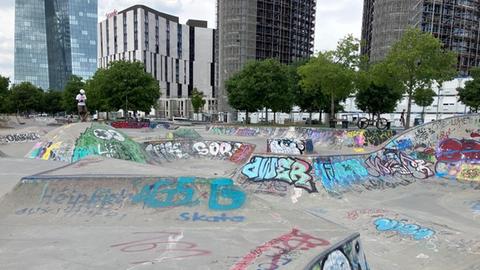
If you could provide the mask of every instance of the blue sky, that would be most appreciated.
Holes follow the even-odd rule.
[[[340,38],[350,33],[359,38],[361,30],[361,23],[363,0],[317,0],[317,15],[315,41],[315,51],[333,49]],[[99,0],[99,20],[103,20],[106,13],[115,10],[119,11],[135,4],[143,4],[163,12],[178,16],[182,23],[189,19],[196,19],[207,20],[209,23],[209,27],[215,27],[215,6],[216,0]],[[13,78],[14,52],[14,0],[0,0],[0,75]]]

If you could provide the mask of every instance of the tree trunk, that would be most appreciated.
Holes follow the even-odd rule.
[[[310,112],[309,113],[309,119],[308,124],[311,125],[312,125],[312,114],[314,113]]]
[[[323,110],[320,110],[319,113],[319,124],[323,124],[322,118],[323,112]]]
[[[425,123],[425,119],[424,114],[425,108],[423,105],[422,110],[422,124]]]
[[[265,108],[265,116],[266,122],[268,125],[269,120],[268,122],[268,108]]]
[[[276,112],[272,112],[274,113],[274,120],[273,124],[276,124]]]
[[[410,90],[408,93],[408,100],[407,113],[406,118],[405,129],[409,129],[410,127],[411,111],[412,95]]]
[[[335,96],[331,95],[331,111],[330,120],[336,119],[335,118],[335,112],[334,114],[335,108],[335,104],[334,97]]]
[[[249,112],[247,109],[246,114],[245,124],[249,124]]]

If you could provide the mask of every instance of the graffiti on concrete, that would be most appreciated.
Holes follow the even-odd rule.
[[[39,139],[40,137],[41,136],[37,133],[33,132],[29,133],[20,133],[4,135],[0,135],[0,144],[18,143],[33,142]]]
[[[371,209],[358,209],[352,210],[347,212],[347,218],[351,220],[355,220],[359,219],[361,215],[367,215],[370,217],[377,217],[382,216],[389,211],[382,209],[375,209],[369,208]]]
[[[42,142],[36,143],[32,150],[29,154],[29,158],[35,159],[50,160],[69,162],[71,161],[72,149],[73,145],[65,143],[61,141],[55,142],[49,141],[51,142],[40,143]]]
[[[140,147],[140,145],[121,133],[113,129],[109,129],[105,126],[92,126],[94,127],[87,128],[83,134],[77,139],[71,160],[75,162],[88,156],[97,155],[116,159],[129,160],[141,163],[146,163],[146,159],[144,153]]]
[[[234,222],[236,223],[245,221],[246,218],[243,216],[230,216],[230,217],[225,213],[220,214],[222,215],[217,215],[211,216],[207,215],[203,215],[197,212],[195,212],[192,214],[188,212],[184,212],[179,215],[179,220],[183,221],[200,222]]]
[[[369,173],[360,160],[356,159],[336,160],[329,158],[314,158],[313,164],[317,178],[321,179],[322,184],[325,189],[330,192],[333,192],[348,188],[355,184],[362,183],[368,177]]]
[[[155,208],[169,208],[183,206],[191,206],[199,204],[201,198],[203,198],[202,194],[196,197],[195,178],[180,178],[176,181],[163,179],[152,184],[146,185],[142,188],[140,192],[132,197],[132,203],[143,203],[146,207]],[[210,186],[208,206],[211,210],[218,211],[223,211],[234,210],[242,207],[246,199],[246,194],[237,187],[233,185],[233,181],[230,179],[222,178],[211,181]]]
[[[252,181],[258,182],[265,181],[283,181],[297,187],[302,188],[310,192],[317,192],[315,184],[313,180],[311,164],[303,159],[287,157],[267,157],[255,156],[250,159],[250,162],[243,166],[242,170],[242,174]]]
[[[31,207],[21,208],[16,210],[15,214],[24,216],[49,214],[60,215],[67,217],[79,216],[86,217],[109,217],[122,218],[126,215],[120,213],[118,210],[124,206],[124,203],[128,201],[132,194],[128,193],[126,189],[123,189],[115,191],[109,188],[97,188],[90,192],[85,192],[74,188],[66,187],[61,189],[49,187],[46,183],[40,196],[38,205]]]
[[[150,122],[145,122],[127,121],[118,121],[110,123],[112,124],[110,125],[115,128],[122,128],[127,129],[125,128],[134,129],[149,128],[150,126]]]
[[[135,265],[150,263],[159,263],[188,258],[202,256],[210,255],[211,251],[199,248],[197,243],[181,241],[184,237],[183,232],[160,232],[136,232],[132,234],[136,236],[135,240],[111,245],[110,247],[117,249],[121,252],[128,253],[135,253],[133,257],[135,261],[130,262],[130,264]],[[140,260],[139,257],[145,252],[153,253],[152,252],[159,254],[165,254],[168,252],[169,255],[162,256],[161,259],[149,260]]]
[[[287,195],[288,189],[289,184],[285,182],[279,181],[270,181],[254,182],[247,179],[242,179],[240,183],[239,183],[242,188],[246,190],[248,189],[251,192],[259,194],[264,194],[276,196],[280,197],[284,197]]]
[[[415,159],[404,152],[393,149],[384,149],[382,153],[371,154],[365,161],[365,165],[370,175],[375,177],[388,176],[397,176],[401,177],[408,176],[418,179],[425,179],[434,175],[432,168],[431,168],[433,164],[420,159]]]
[[[423,240],[431,237],[436,233],[432,229],[419,226],[419,225],[407,223],[407,220],[399,220],[384,218],[379,218],[374,221],[377,230],[381,232],[394,232],[399,234],[403,236],[407,236],[411,237],[415,240]]]
[[[461,140],[449,138],[440,142],[436,154],[437,162],[435,166],[436,174],[441,177],[453,179],[473,181],[480,181],[480,141],[469,139],[465,139]]]
[[[244,144],[237,142],[209,141],[169,141],[165,142],[155,142],[146,144],[145,150],[155,160],[159,162],[166,161],[171,161],[179,159],[198,158],[229,160],[236,163],[240,163],[245,162],[252,153],[254,149],[253,145]]]
[[[176,130],[167,134],[167,139],[200,139],[201,137],[197,131],[193,129],[187,128],[180,128]]]
[[[313,145],[312,140],[285,139],[268,139],[267,142],[267,153],[285,154],[298,155],[305,154],[309,154],[313,153]]]
[[[257,247],[246,255],[239,261],[235,265],[230,268],[230,270],[243,270],[249,268],[251,264],[260,258],[265,257],[269,257],[269,266],[265,269],[278,269],[281,265],[286,263],[282,262],[282,258],[287,256],[293,252],[305,251],[319,247],[331,245],[329,241],[319,238],[310,235],[302,232],[297,229],[293,229],[292,231],[277,238],[271,240]],[[273,254],[268,254],[267,252],[271,253]]]
[[[369,270],[369,268],[363,248],[363,246],[360,242],[359,236],[351,236],[349,240],[347,237],[347,239],[333,246],[331,251],[318,259],[314,262],[310,264],[308,269],[313,270]]]

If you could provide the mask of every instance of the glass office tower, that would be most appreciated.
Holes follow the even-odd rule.
[[[97,67],[97,0],[15,0],[15,83],[28,81],[44,89],[63,90],[66,83],[72,74],[80,76],[86,79],[92,76]]]

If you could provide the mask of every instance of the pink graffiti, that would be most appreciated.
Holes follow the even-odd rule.
[[[253,145],[242,144],[238,150],[234,152],[230,158],[230,162],[231,161],[238,164],[245,163],[248,158],[250,157],[253,152],[255,148]]]
[[[317,247],[330,245],[329,241],[306,234],[301,232],[297,229],[293,229],[291,232],[269,241],[251,251],[238,262],[229,269],[232,270],[244,270],[258,258],[263,255],[267,250],[278,249],[279,251],[272,256],[271,269],[277,269],[279,265],[278,265],[282,257],[294,250],[301,250],[305,251]]]

